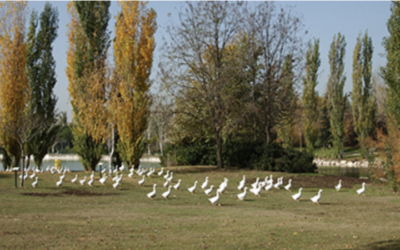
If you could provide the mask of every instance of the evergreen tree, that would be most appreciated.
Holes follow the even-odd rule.
[[[308,152],[313,152],[315,142],[316,142],[318,134],[317,126],[318,116],[318,94],[315,90],[316,85],[318,84],[317,79],[318,75],[317,74],[320,64],[321,64],[319,50],[319,40],[315,40],[314,45],[310,44],[306,53],[306,75],[303,79],[303,94],[302,98],[304,121],[304,135],[306,143],[306,147]]]
[[[344,95],[343,90],[346,78],[344,74],[344,67],[345,45],[346,47],[345,37],[339,33],[335,35],[331,44],[329,55],[330,73],[328,81],[328,103],[329,117],[331,129],[333,140],[333,145],[336,151],[336,156],[341,159],[344,145],[343,145],[345,133],[344,128],[344,114],[346,106],[346,101],[347,97]]]
[[[372,73],[372,57],[373,53],[372,40],[366,32],[362,39],[361,35],[357,38],[357,42],[353,54],[353,69],[352,78],[353,82],[352,101],[351,105],[353,118],[354,129],[357,135],[364,157],[368,157],[368,149],[367,149],[364,141],[373,132],[375,117],[376,103],[372,91],[372,83],[371,79]]]
[[[36,165],[40,168],[43,159],[51,145],[55,142],[59,128],[56,124],[56,113],[55,109],[57,98],[53,92],[53,89],[56,83],[55,65],[55,61],[52,54],[53,47],[53,43],[57,36],[58,22],[58,12],[56,8],[52,8],[51,3],[46,3],[43,11],[40,16],[39,21],[40,27],[37,33],[38,20],[37,13],[32,11],[27,41],[27,66],[28,82],[31,92],[31,96],[29,106],[30,111],[41,120],[43,121],[43,125],[40,129],[40,132],[34,131],[30,131],[30,133],[37,133],[27,145],[27,155],[33,154]]]

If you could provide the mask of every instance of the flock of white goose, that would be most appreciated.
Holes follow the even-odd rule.
[[[172,185],[173,175],[173,171],[166,170],[165,176],[163,167],[157,174],[155,168],[148,169],[139,167],[136,171],[133,166],[129,171],[128,178],[131,178],[135,174],[142,177],[138,182],[140,186],[144,185],[146,178],[150,178],[154,174],[162,177],[166,180],[163,186],[169,188],[160,195],[167,200],[171,193],[171,187],[176,190],[180,189],[181,183],[181,179],[178,180],[176,184]],[[256,196],[260,196],[261,190],[269,191],[273,188],[278,189],[283,185],[283,177],[277,178],[277,182],[274,183],[273,176],[268,176],[261,182],[259,177],[250,186],[249,192],[253,193]],[[44,172],[43,170],[33,169],[28,168],[25,172],[24,176],[20,175],[19,178],[25,178],[36,179],[31,184],[34,189],[38,186],[38,178],[37,173]],[[216,191],[216,196],[208,199],[213,205],[218,204],[222,193],[225,191],[228,185],[228,179],[224,177],[224,181],[221,183]],[[66,173],[71,171],[67,168],[57,170],[55,167],[47,167],[46,172],[49,172],[53,174],[57,173],[60,174],[59,181],[55,182],[57,187],[61,187]],[[118,188],[123,177],[124,165],[112,172],[114,176],[112,178],[113,184],[113,188]],[[237,188],[241,193],[237,194],[238,200],[244,200],[247,194],[246,179],[245,175],[244,175]],[[208,175],[200,187],[206,195],[210,196],[215,186],[209,184]],[[80,185],[85,185],[87,177],[85,175],[82,179],[78,179],[78,174],[76,174],[74,178],[69,181],[76,184],[79,180]],[[106,182],[108,177],[106,173],[106,167],[101,171],[102,177],[98,180],[103,186]],[[317,195],[309,199],[314,203],[320,204],[318,203],[321,198],[322,189],[320,189]],[[157,184],[153,184],[153,190],[147,194],[148,198],[153,199],[157,194],[156,188]],[[292,195],[293,200],[299,201],[302,195],[302,186],[296,194]],[[198,181],[196,180],[193,185],[187,189],[190,193],[194,194],[197,188]],[[86,185],[88,185],[92,187],[94,182],[94,172],[92,172]],[[363,195],[365,191],[365,183],[363,182],[361,188],[356,191],[359,195]],[[292,180],[289,178],[287,185],[283,186],[285,190],[290,191],[292,184]],[[340,179],[339,182],[334,188],[339,192],[342,187],[342,182]],[[7,168],[6,172],[11,172],[11,170]],[[28,173],[32,170],[32,174]]]

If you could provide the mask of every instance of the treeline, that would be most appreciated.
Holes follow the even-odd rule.
[[[116,16],[115,37],[111,39],[108,24],[111,17],[109,11],[110,1],[72,1],[67,6],[70,19],[68,26],[67,75],[73,113],[73,122],[67,125],[65,113],[58,113],[55,108],[57,98],[52,91],[56,83],[55,62],[52,53],[54,39],[57,37],[58,21],[58,12],[48,2],[39,17],[35,11],[31,12],[29,28],[25,29],[25,19],[28,14],[27,2],[1,2],[0,27],[0,74],[2,78],[0,86],[0,140],[3,150],[5,165],[22,166],[22,172],[30,163],[23,162],[26,156],[34,155],[36,165],[40,168],[44,155],[58,147],[62,149],[73,147],[73,152],[77,153],[85,170],[94,170],[104,153],[110,153],[116,160],[115,164],[121,165],[122,160],[127,166],[139,165],[139,160],[144,152],[146,143],[145,132],[148,126],[149,108],[152,102],[149,90],[151,83],[149,79],[151,71],[155,46],[154,35],[157,29],[156,14],[153,9],[149,9],[146,2],[118,2],[121,9]],[[107,62],[108,50],[113,44],[114,59],[113,63]]]
[[[340,33],[334,34],[328,55],[320,55],[318,38],[308,42],[303,41],[306,32],[300,18],[289,8],[279,8],[272,2],[262,2],[253,8],[245,3],[229,2],[189,2],[179,14],[179,22],[167,26],[170,42],[164,46],[160,69],[160,77],[165,95],[160,94],[154,104],[149,136],[153,141],[154,150],[164,151],[164,160],[172,164],[206,164],[212,162],[219,166],[232,165],[227,152],[241,148],[236,154],[242,154],[247,163],[247,167],[256,167],[246,155],[243,142],[250,148],[256,143],[271,145],[274,141],[288,151],[295,147],[304,147],[303,152],[312,153],[315,148],[335,148],[332,157],[342,158],[345,146],[360,146],[363,157],[369,158],[371,148],[379,146],[379,137],[386,135],[388,111],[386,107],[390,98],[390,85],[384,85],[386,65],[378,74],[372,74],[373,50],[372,40],[367,31],[358,36],[355,47],[351,48],[353,55],[351,78],[353,88],[351,93],[344,93],[344,84],[349,73],[344,71],[344,59],[347,49],[346,38]],[[321,56],[327,56],[330,65],[328,82],[322,84],[318,79]],[[316,93],[317,83],[326,85],[327,93]],[[242,165],[239,159],[234,165]],[[398,6],[394,3],[393,11]]]

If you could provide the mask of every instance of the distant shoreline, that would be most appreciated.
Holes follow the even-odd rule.
[[[44,157],[43,161],[52,161],[58,159],[62,161],[79,161],[79,156],[75,154],[48,154]],[[159,163],[161,162],[159,158],[159,157],[154,156],[150,156],[148,157],[144,157],[139,160],[142,162],[150,162]],[[110,157],[107,155],[103,155],[101,161],[109,161]],[[0,159],[3,159],[3,155],[0,155]],[[33,160],[33,156],[31,156],[31,160]]]

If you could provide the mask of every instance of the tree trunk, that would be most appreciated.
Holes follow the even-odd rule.
[[[112,133],[111,138],[111,146],[110,144],[111,149],[109,161],[109,176],[112,176],[112,159],[114,151],[114,128],[112,128],[111,133]]]
[[[24,186],[25,168],[24,162],[25,164],[25,159],[23,147],[22,146],[22,151],[21,149],[22,155],[22,162],[21,166],[22,172],[22,177],[20,182],[20,186],[22,187]]]
[[[219,169],[223,168],[222,153],[222,139],[220,133],[221,132],[216,131],[215,134],[216,138],[217,154],[217,168],[219,168]]]

